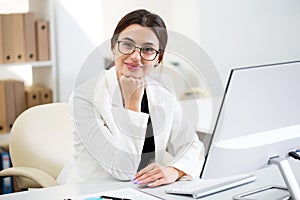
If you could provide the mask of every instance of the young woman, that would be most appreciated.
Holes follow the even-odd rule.
[[[162,61],[167,42],[167,33],[164,21],[157,15],[145,10],[141,9],[127,14],[119,21],[111,40],[111,47],[114,57],[114,66],[108,70],[106,70],[99,76],[92,78],[76,88],[71,99],[73,115],[75,150],[73,160],[66,165],[57,180],[62,183],[78,182],[87,180],[114,177],[121,180],[131,180],[135,184],[146,184],[150,187],[171,183],[183,178],[192,179],[200,175],[202,167],[204,152],[203,144],[198,140],[196,133],[182,122],[180,105],[177,100],[176,95],[160,82],[150,76],[152,70]]]

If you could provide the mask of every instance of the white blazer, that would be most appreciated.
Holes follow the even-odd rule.
[[[130,180],[134,175],[139,165],[141,153],[143,148],[144,141],[149,114],[128,110],[123,107],[121,92],[119,87],[115,66],[109,70],[104,71],[102,74],[90,79],[74,89],[70,102],[72,107],[72,118],[74,130],[74,155],[72,160],[65,165],[57,180],[62,184],[67,183],[73,183],[82,181],[112,177],[122,180]],[[172,166],[186,173],[186,178],[191,179],[200,175],[204,159],[204,150],[202,142],[200,142],[194,130],[182,123],[182,114],[180,105],[171,89],[158,81],[148,77],[146,79],[146,89],[148,100],[149,111],[151,118],[155,143],[155,162],[164,166]]]

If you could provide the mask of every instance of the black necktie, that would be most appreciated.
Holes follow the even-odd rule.
[[[146,132],[143,149],[142,151],[141,160],[139,165],[138,170],[139,171],[144,168],[152,162],[154,161],[155,157],[155,145],[153,133],[153,129],[150,116],[149,115]],[[141,104],[141,112],[143,112],[149,114],[148,102],[147,97],[146,91],[144,91],[144,93]]]

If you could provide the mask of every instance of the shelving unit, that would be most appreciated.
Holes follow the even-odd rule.
[[[49,61],[40,61],[28,62],[20,63],[4,64],[0,64],[1,68],[3,69],[7,67],[13,66],[17,66],[30,65],[33,67],[48,67],[54,65],[52,64],[53,62],[51,60]]]
[[[49,21],[49,35],[50,43],[49,41],[50,49],[50,60],[44,61],[39,61],[19,63],[4,64],[0,64],[0,79],[16,79],[24,81],[26,85],[39,85],[52,89],[52,94],[53,102],[58,102],[57,91],[57,73],[56,58],[55,35],[54,8],[54,0],[29,0],[29,12],[34,12],[36,20],[45,20]],[[4,146],[8,145],[9,139],[9,132],[4,134],[0,134],[0,146]]]
[[[21,80],[26,80],[25,74],[31,74],[31,78],[30,83],[34,85],[35,84],[41,85],[52,89],[53,100],[55,103],[58,99],[57,94],[57,76],[56,61],[55,32],[54,15],[53,4],[53,0],[29,0],[29,11],[35,13],[35,19],[43,19],[49,21],[50,49],[50,61],[39,61],[19,63],[4,64],[0,64],[0,73],[2,73],[2,77],[0,75],[0,80],[3,77],[9,78],[9,74],[11,74],[19,70],[17,69],[24,70],[26,65],[26,73],[24,73],[24,76],[18,74],[18,78]],[[15,78],[13,75],[11,78]]]

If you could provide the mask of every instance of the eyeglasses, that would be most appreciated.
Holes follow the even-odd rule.
[[[151,47],[146,47],[148,46],[142,47],[136,47],[133,43],[126,41],[118,41],[118,48],[119,52],[125,55],[130,55],[136,50],[134,49],[138,49],[140,50],[140,54],[141,58],[147,61],[153,61],[160,52],[160,49],[159,51],[154,49]]]

